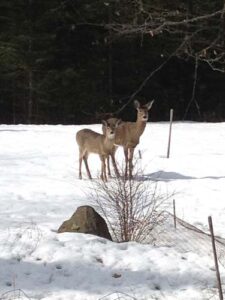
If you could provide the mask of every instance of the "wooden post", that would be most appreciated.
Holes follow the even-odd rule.
[[[168,144],[167,153],[167,157],[168,159],[170,155],[170,151],[171,137],[172,129],[173,115],[173,109],[170,109],[170,120],[169,135]]]
[[[139,159],[142,159],[142,155],[141,150],[138,150],[139,155]]]
[[[176,204],[174,198],[173,200],[173,210],[174,220],[174,224],[175,230],[177,226],[176,225]]]
[[[212,218],[210,215],[208,218],[208,222],[211,235],[212,245],[214,257],[214,261],[216,270],[217,281],[219,293],[219,299],[222,300],[223,300],[223,295],[221,282],[219,268],[216,249],[215,242],[215,240],[213,228]]]

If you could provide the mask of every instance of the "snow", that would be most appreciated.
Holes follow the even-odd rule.
[[[15,289],[21,289],[31,299],[61,300],[108,299],[129,299],[128,295],[137,299],[177,299],[186,300],[207,299],[216,293],[216,276],[210,242],[196,238],[192,241],[186,236],[184,231],[176,232],[170,225],[166,230],[174,232],[175,240],[169,240],[165,243],[152,245],[133,242],[118,244],[96,236],[71,233],[56,233],[62,222],[71,216],[78,206],[90,203],[86,191],[90,181],[86,177],[82,180],[78,180],[78,150],[75,139],[76,132],[82,128],[90,128],[101,133],[101,124],[76,126],[28,125],[0,125],[0,297],[6,298],[8,292],[13,291],[15,300]],[[208,216],[212,215],[215,234],[224,237],[225,219],[225,188],[225,123],[209,123],[177,122],[173,124],[170,158],[166,158],[169,127],[168,122],[148,123],[135,153],[140,149],[142,156],[141,163],[145,171],[145,178],[157,183],[157,189],[174,194],[178,216],[203,230],[208,231]],[[90,169],[94,178],[99,176],[100,162],[97,156],[91,155],[89,159]],[[117,160],[121,162],[123,158],[122,148],[117,151]],[[222,282],[225,282],[225,268],[220,264]],[[165,232],[161,235],[164,239],[169,235]]]

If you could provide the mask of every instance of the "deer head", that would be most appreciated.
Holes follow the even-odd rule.
[[[148,118],[148,113],[152,106],[154,102],[154,100],[153,100],[149,102],[144,105],[141,105],[139,101],[137,100],[135,100],[134,103],[134,105],[137,110],[137,120],[144,122],[147,122]]]
[[[106,136],[110,139],[114,139],[115,137],[116,130],[119,125],[120,125],[122,121],[123,120],[119,119],[112,118],[108,120],[102,120],[102,123],[104,127],[104,132],[105,136]]]

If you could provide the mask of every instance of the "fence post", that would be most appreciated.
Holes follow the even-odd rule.
[[[170,120],[169,135],[168,144],[167,153],[167,157],[168,159],[170,155],[170,151],[171,137],[172,129],[173,115],[173,109],[170,109]]]
[[[215,239],[213,227],[212,217],[210,215],[208,218],[208,222],[211,235],[212,247],[213,248],[214,260],[216,271],[217,281],[219,293],[219,299],[222,300],[223,300],[223,295],[221,281],[219,269],[217,254],[216,249],[215,243]]]
[[[177,226],[176,225],[176,206],[175,199],[173,199],[173,210],[174,220],[174,224],[175,230]]]
[[[142,155],[141,150],[138,150],[139,158],[140,159],[142,159]]]

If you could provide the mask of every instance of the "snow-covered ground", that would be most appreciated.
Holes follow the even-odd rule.
[[[75,139],[76,130],[86,127],[101,132],[101,125],[84,126],[52,126],[0,125],[0,296],[5,293],[14,289],[22,289],[31,299],[72,300],[97,300],[106,295],[116,292],[124,293],[120,299],[126,299],[125,293],[137,299],[178,299],[185,300],[208,299],[212,290],[216,285],[216,277],[210,248],[206,252],[185,250],[179,252],[179,247],[165,246],[142,245],[134,242],[118,244],[91,235],[67,233],[59,234],[56,231],[63,221],[71,216],[78,206],[90,203],[85,191],[89,183],[88,179],[78,180],[78,151]],[[207,217],[211,214],[214,224],[214,232],[225,238],[225,123],[210,124],[206,123],[178,122],[173,125],[170,159],[166,159],[168,134],[168,123],[149,123],[141,139],[141,143],[135,151],[141,150],[142,156],[141,163],[145,170],[145,174],[153,181],[157,181],[159,189],[175,195],[178,216],[204,230],[208,230]],[[94,177],[98,176],[100,169],[100,163],[97,156],[92,155],[89,159],[90,167]],[[225,269],[221,267],[222,282],[225,283]],[[123,156],[121,148],[117,153],[117,159],[122,160]],[[119,294],[114,294],[103,299],[117,299]],[[182,243],[182,237],[176,243]]]

